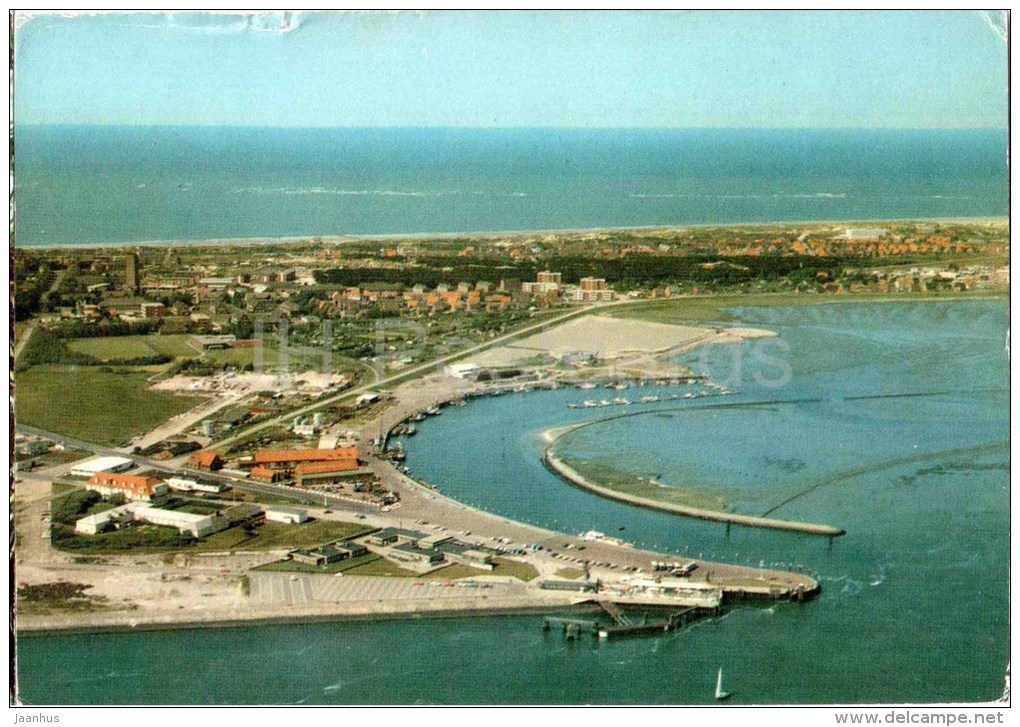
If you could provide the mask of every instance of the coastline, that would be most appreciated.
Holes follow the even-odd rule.
[[[870,218],[700,223],[680,223],[660,225],[584,228],[563,228],[541,229],[445,231],[440,232],[323,234],[291,235],[276,237],[207,238],[194,239],[132,240],[51,245],[14,245],[20,250],[61,250],[172,246],[209,247],[254,246],[312,244],[312,238],[320,238],[322,245],[337,245],[362,241],[378,241],[447,240],[506,237],[510,236],[603,234],[629,232],[677,231],[687,229],[767,227],[815,225],[843,225],[889,223],[984,224],[1009,224],[1009,215],[935,218],[914,217],[898,218]]]

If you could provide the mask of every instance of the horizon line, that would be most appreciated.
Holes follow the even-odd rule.
[[[613,126],[496,125],[416,125],[412,124],[372,125],[343,124],[337,125],[288,125],[229,123],[198,123],[192,124],[134,123],[44,122],[20,122],[14,121],[11,128],[93,128],[214,129],[311,130],[392,130],[396,129],[415,130],[551,130],[574,131],[666,131],[689,130],[712,131],[1008,131],[1008,126],[977,125],[973,126],[736,126]]]

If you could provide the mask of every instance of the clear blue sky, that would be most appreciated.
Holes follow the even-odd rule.
[[[16,30],[15,116],[17,123],[312,126],[777,127],[1005,127],[1007,122],[1007,54],[1004,42],[978,12],[422,12],[396,13],[305,13],[297,15],[119,14],[67,17],[37,14]]]

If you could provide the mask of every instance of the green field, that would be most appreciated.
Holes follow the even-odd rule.
[[[187,358],[196,357],[200,354],[196,349],[189,346],[187,342],[192,336],[188,334],[174,334],[170,335],[149,335],[145,336],[131,337],[141,339],[149,346],[157,352],[178,358]]]
[[[67,341],[68,348],[72,351],[92,356],[102,361],[111,361],[140,358],[155,355],[160,352],[151,347],[148,341],[156,336],[111,336],[107,337],[80,338]]]
[[[16,375],[16,418],[21,423],[103,445],[118,445],[195,406],[204,399],[147,390],[149,373],[135,370],[104,371],[96,367],[37,366]]]

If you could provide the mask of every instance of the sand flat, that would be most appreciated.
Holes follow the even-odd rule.
[[[628,354],[662,352],[690,344],[707,337],[713,333],[712,329],[641,321],[597,315],[589,315],[567,322],[547,331],[507,344],[506,348],[536,352],[547,352],[556,357],[569,353],[578,352],[597,354],[601,358],[613,358]]]

